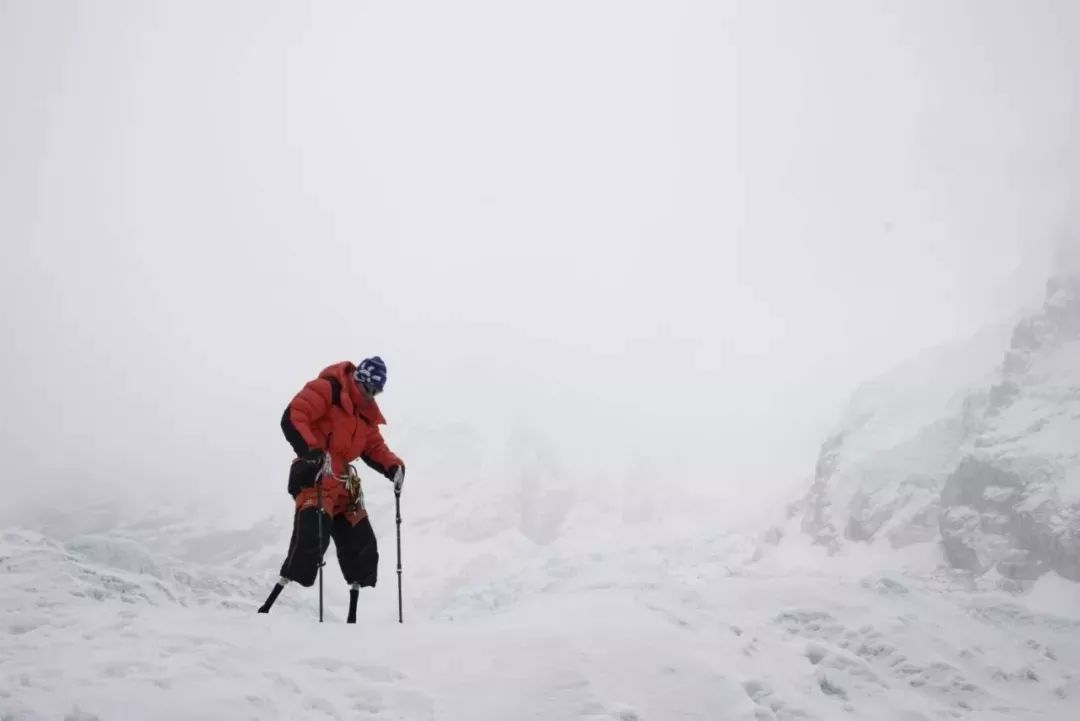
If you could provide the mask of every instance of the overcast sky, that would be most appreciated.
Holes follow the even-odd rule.
[[[552,447],[569,483],[636,471],[663,487],[695,487],[726,499],[792,484],[809,471],[820,440],[853,387],[924,348],[974,331],[1038,297],[1057,241],[1069,231],[1079,163],[1080,4],[1069,0],[438,3],[82,2],[0,0],[0,237],[3,243],[2,487],[9,498],[65,492],[76,483],[106,496],[133,489],[151,498],[221,489],[222,509],[282,507],[289,451],[277,423],[291,396],[326,364],[380,353],[389,364],[386,437],[410,465],[409,489],[458,483],[469,468],[447,471],[449,427],[496,455],[522,428]]]

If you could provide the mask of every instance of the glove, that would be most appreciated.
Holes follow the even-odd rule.
[[[395,491],[396,492],[400,493],[403,485],[405,470],[403,465],[392,465],[387,471],[387,477],[394,483]]]
[[[300,457],[300,460],[318,468],[321,468],[325,459],[325,450],[318,448],[312,448]]]

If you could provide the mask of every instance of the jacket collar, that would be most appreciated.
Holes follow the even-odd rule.
[[[373,425],[385,425],[387,422],[374,398],[370,396],[358,386],[353,376],[356,365],[349,361],[344,361],[327,367],[318,376],[326,378],[334,378],[340,383],[342,391],[341,398],[343,408],[351,414],[357,415]]]

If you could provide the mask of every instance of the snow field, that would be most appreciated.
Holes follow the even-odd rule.
[[[473,565],[415,580],[406,575],[406,624],[396,624],[396,581],[388,558],[378,590],[363,594],[358,625],[342,624],[347,595],[328,565],[326,623],[316,623],[316,590],[290,587],[269,616],[254,614],[273,577],[267,568],[185,563],[132,542],[131,533],[75,538],[63,542],[29,531],[5,531],[0,538],[0,568],[4,575],[0,659],[0,717],[7,721],[160,719],[168,721],[203,719],[573,719],[639,721],[655,719],[822,720],[858,718],[911,721],[941,719],[1072,719],[1080,699],[1080,612],[1048,603],[1061,595],[1045,584],[1028,598],[917,564],[891,571],[872,571],[873,557],[835,559],[832,573],[813,572],[813,550],[790,538],[752,563],[754,545],[740,536],[596,545],[587,553],[569,539],[524,557],[513,543],[475,544]]]

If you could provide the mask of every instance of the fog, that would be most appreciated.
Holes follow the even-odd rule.
[[[292,395],[327,364],[379,354],[388,362],[385,437],[408,464],[407,494],[417,499],[479,481],[492,491],[517,483],[515,465],[539,454],[563,487],[632,489],[665,509],[694,498],[719,519],[784,499],[810,471],[819,444],[853,389],[920,350],[976,331],[1038,298],[1062,238],[1073,238],[1080,117],[1080,5],[1069,0],[916,2],[267,3],[2,1],[0,9],[0,231],[3,244],[2,487],[9,506],[140,500],[150,504],[209,503],[224,524],[289,511],[284,479],[291,454],[277,423]]]

